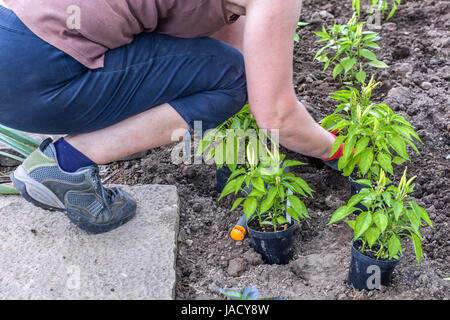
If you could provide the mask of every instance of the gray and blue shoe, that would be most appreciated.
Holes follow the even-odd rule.
[[[65,212],[69,219],[80,228],[92,234],[104,233],[114,229],[129,221],[136,214],[136,201],[127,193],[119,188],[105,188],[101,182],[97,165],[82,168],[73,173],[66,172],[60,168],[56,155],[56,151],[51,139],[47,139],[11,174],[11,178],[16,188],[26,200],[41,208]]]

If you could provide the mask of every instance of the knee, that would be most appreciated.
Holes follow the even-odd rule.
[[[243,54],[239,50],[232,46],[226,43],[220,42],[220,45],[216,47],[215,57],[218,63],[218,67],[221,73],[222,82],[221,89],[241,89],[246,88],[245,63]]]
[[[227,50],[223,54],[226,62],[225,62],[228,67],[224,69],[227,70],[225,77],[226,79],[223,83],[223,87],[232,98],[233,96],[233,103],[237,109],[235,111],[237,112],[246,104],[248,99],[247,90],[247,84],[246,79],[244,58],[241,52],[235,48],[227,44]]]

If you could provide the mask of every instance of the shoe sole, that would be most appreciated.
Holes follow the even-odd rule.
[[[13,183],[16,188],[25,199],[35,205],[46,210],[55,211],[59,211],[63,212],[67,210],[64,205],[51,190],[28,175],[24,168],[20,165],[10,176]]]
[[[135,214],[133,214],[121,220],[108,224],[97,225],[90,222],[83,216],[76,212],[72,212],[65,207],[53,192],[44,185],[40,183],[28,175],[23,167],[19,166],[14,172],[9,175],[15,187],[24,199],[36,206],[46,210],[64,212],[71,222],[75,224],[79,228],[91,234],[98,234],[107,232],[117,228],[124,224],[133,218]]]

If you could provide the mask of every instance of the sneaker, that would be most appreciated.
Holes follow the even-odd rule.
[[[46,139],[11,175],[11,179],[17,189],[26,200],[41,208],[65,212],[69,219],[80,228],[92,234],[104,233],[119,227],[131,219],[136,214],[136,201],[126,192],[118,188],[105,188],[101,182],[97,165],[81,168],[73,173],[66,172],[60,168],[56,155],[56,151],[51,139]]]

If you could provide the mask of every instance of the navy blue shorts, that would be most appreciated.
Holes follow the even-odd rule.
[[[204,131],[215,127],[240,110],[247,101],[247,92],[243,56],[238,50],[224,43],[210,38],[184,39],[153,33],[142,33],[130,44],[107,52],[104,68],[90,70],[68,55],[40,39],[25,26],[12,11],[0,6],[0,123],[8,127],[28,132],[52,134],[74,134],[90,132],[105,128],[164,103],[169,103],[192,128],[194,121],[202,121]]]

